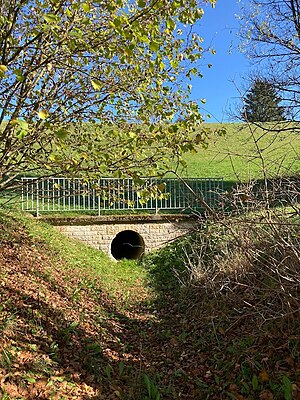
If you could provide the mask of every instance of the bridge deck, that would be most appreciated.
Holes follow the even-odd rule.
[[[174,222],[187,221],[189,220],[192,221],[199,217],[195,214],[141,214],[137,215],[114,215],[92,216],[86,216],[64,217],[39,216],[38,218],[49,223],[53,225],[87,225],[116,224],[114,223],[122,224],[126,224],[130,223],[135,224],[148,222],[151,223]]]

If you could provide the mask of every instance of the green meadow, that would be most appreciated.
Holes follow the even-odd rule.
[[[223,177],[225,181],[246,181],[253,179],[261,179],[264,170],[269,177],[280,176],[290,176],[295,174],[300,168],[300,138],[299,134],[283,125],[275,127],[277,131],[271,132],[252,126],[248,126],[244,124],[206,124],[205,127],[209,127],[211,132],[207,140],[208,148],[199,148],[198,153],[189,153],[184,156],[187,163],[186,171],[182,171],[183,176],[208,178]],[[224,136],[219,136],[215,131],[222,126],[225,127],[226,133]]]

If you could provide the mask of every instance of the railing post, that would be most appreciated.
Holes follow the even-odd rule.
[[[102,215],[101,214],[101,210],[100,199],[100,179],[98,179],[98,216]]]
[[[40,216],[39,215],[39,183],[37,179],[36,184],[36,217]]]
[[[156,190],[155,205],[155,213],[158,214],[158,200],[157,196],[158,192]],[[157,183],[157,178],[155,181],[155,185],[157,186],[158,182]],[[150,187],[152,184],[152,182],[151,182],[150,183]],[[152,178],[151,180],[152,181]]]
[[[21,180],[22,184],[21,185],[21,208],[23,212],[24,210],[24,179],[22,176]]]

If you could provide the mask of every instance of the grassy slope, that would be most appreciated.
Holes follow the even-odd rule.
[[[0,221],[0,269],[1,273],[0,294],[0,399],[106,399],[159,400],[159,392],[162,399],[181,399],[292,400],[300,399],[300,366],[299,325],[296,317],[269,324],[262,330],[257,327],[257,316],[249,305],[261,302],[265,287],[259,288],[259,274],[254,282],[258,288],[257,293],[238,286],[234,294],[223,292],[213,294],[203,289],[186,293],[180,289],[172,271],[182,267],[182,261],[176,248],[155,254],[145,260],[146,269],[135,263],[113,263],[98,252],[63,237],[50,227],[23,216],[2,214]],[[294,321],[293,330],[288,324]],[[254,270],[250,275],[254,280]],[[226,279],[233,280],[230,274]]]
[[[99,252],[74,241],[69,241],[49,226],[35,222],[31,217],[1,215],[0,252],[0,271],[1,275],[0,298],[0,399],[87,399],[91,398],[108,399],[118,388],[110,388],[110,376],[112,368],[119,371],[120,383],[127,373],[127,365],[124,369],[120,361],[135,358],[123,345],[124,339],[123,324],[135,319],[138,310],[137,301],[142,302],[148,295],[143,283],[144,274],[136,264],[125,262],[116,264]]]
[[[193,177],[223,177],[227,181],[246,180],[261,177],[261,165],[253,139],[258,140],[258,146],[263,150],[263,154],[266,161],[268,173],[272,175],[290,175],[300,170],[300,139],[298,135],[290,131],[284,131],[278,134],[265,133],[260,129],[253,128],[253,137],[251,135],[251,130],[247,127],[240,124],[224,124],[227,134],[223,137],[212,134],[208,140],[209,145],[207,149],[199,149],[198,154],[189,154],[185,157],[188,165],[186,175]],[[218,125],[212,124],[207,125],[213,128],[219,127]]]
[[[165,250],[146,259],[147,270],[133,262],[114,263],[97,251],[61,236],[51,227],[19,214],[0,214],[0,399],[109,399],[158,400],[160,392],[163,399],[177,399],[300,400],[300,354],[298,313],[292,313],[291,318],[280,317],[260,329],[253,306],[261,303],[270,289],[260,285],[260,274],[254,270],[247,276],[252,282],[245,281],[232,292],[212,293],[203,289],[186,293],[180,289],[172,271],[182,266],[182,259],[178,257],[178,249]],[[246,131],[236,131],[237,126],[228,126],[226,138],[212,138],[209,149],[188,156],[188,175],[201,177],[222,176],[229,181],[235,181],[236,177],[231,168],[231,160],[226,156],[228,147],[232,154],[248,154],[248,161],[234,155],[233,160],[241,179],[260,176],[260,168],[256,167],[251,155],[253,147],[248,140]],[[279,138],[266,150],[274,172],[279,165],[275,161],[286,154],[284,173],[291,174],[299,168],[299,160],[295,161],[299,148],[299,140],[290,133]],[[272,309],[280,315],[282,304],[275,304]],[[257,291],[246,290],[244,285],[257,287]],[[228,275],[224,281],[233,282],[234,276]],[[271,137],[261,139],[265,147]],[[275,287],[275,293],[283,289]]]

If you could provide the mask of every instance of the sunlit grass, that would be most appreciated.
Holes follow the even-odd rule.
[[[221,137],[213,133],[208,139],[208,149],[200,148],[197,154],[191,153],[184,156],[187,163],[187,170],[182,173],[189,177],[222,177],[227,181],[246,181],[250,179],[258,179],[262,177],[262,168],[265,167],[268,174],[272,176],[292,175],[300,170],[300,140],[299,135],[291,130],[283,130],[280,132],[267,132],[254,126],[250,129],[246,125],[238,124],[224,124],[227,134]],[[256,147],[255,141],[262,154],[265,164],[263,167],[262,161]],[[211,124],[212,130],[220,125],[215,124]]]
[[[142,291],[147,291],[143,288],[143,281],[146,277],[145,273],[135,261],[131,260],[122,260],[117,262],[101,251],[90,247],[79,241],[68,238],[56,230],[55,227],[43,221],[38,220],[27,214],[14,211],[13,215],[19,222],[23,223],[28,233],[28,236],[35,241],[42,243],[46,250],[51,256],[54,263],[58,264],[61,268],[74,269],[80,271],[88,277],[89,285],[93,285],[92,280],[100,281],[94,285],[98,288],[100,283],[103,290],[109,292],[111,296],[124,302],[131,301],[140,296]]]

